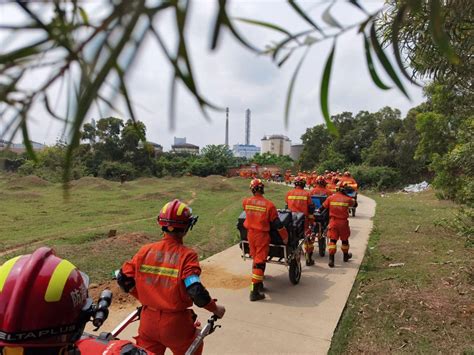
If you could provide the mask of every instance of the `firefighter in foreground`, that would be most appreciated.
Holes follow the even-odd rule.
[[[303,177],[298,176],[294,180],[295,188],[287,192],[285,200],[288,209],[289,209],[293,212],[300,212],[304,214],[305,218],[305,232],[307,231],[313,217],[314,207],[311,197],[311,193],[305,189],[306,181]],[[314,261],[312,257],[314,250],[314,239],[307,239],[304,245],[305,251],[306,266],[314,265]]]
[[[31,254],[23,255],[10,259],[0,266],[0,354],[7,355],[57,355],[61,354],[76,355],[103,355],[107,349],[107,354],[113,355],[124,354],[144,355],[149,353],[126,340],[98,340],[94,338],[85,337],[80,340],[87,322],[93,317],[94,311],[92,300],[88,294],[89,279],[87,275],[81,272],[69,261],[57,257],[51,248],[41,247]]]
[[[263,283],[267,257],[268,257],[270,241],[270,229],[274,228],[278,229],[281,228],[280,222],[275,205],[270,201],[263,197],[264,191],[264,183],[259,179],[253,179],[250,184],[250,189],[254,195],[243,200],[243,208],[246,213],[246,218],[243,226],[247,229],[247,236],[251,255],[253,259],[252,270],[252,276],[250,296],[250,301],[257,301],[265,298],[263,291]]]
[[[341,249],[343,253],[343,258],[344,262],[348,262],[352,258],[352,254],[349,251],[349,242],[350,230],[348,218],[349,218],[349,207],[353,207],[355,203],[354,199],[346,195],[348,191],[348,185],[344,182],[339,182],[337,185],[337,192],[326,199],[321,209],[329,209],[329,223],[327,235],[329,239],[328,247],[329,255],[329,266],[334,268],[334,260],[337,249],[336,242],[340,239],[342,244]]]
[[[224,317],[225,307],[218,305],[200,281],[201,270],[196,251],[183,245],[183,238],[198,220],[193,216],[190,207],[176,199],[166,204],[161,210],[157,220],[164,233],[163,240],[143,246],[131,260],[124,263],[117,278],[118,283],[124,291],[129,292],[137,298],[143,306],[137,340],[138,345],[156,354],[164,354],[167,347],[175,354],[184,354],[197,335],[195,324],[196,316],[190,307],[194,304],[205,309],[214,314],[219,318]],[[197,354],[202,353],[202,345]]]

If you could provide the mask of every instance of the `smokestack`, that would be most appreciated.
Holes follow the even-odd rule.
[[[250,144],[250,125],[251,113],[250,109],[247,109],[246,112],[246,117],[245,134],[245,144],[248,145]]]
[[[229,146],[229,109],[227,106],[226,111],[226,121],[225,138],[225,144],[228,148]]]

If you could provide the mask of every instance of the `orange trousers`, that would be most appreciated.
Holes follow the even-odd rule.
[[[187,350],[195,338],[197,333],[196,327],[194,326],[193,311],[189,309],[187,310],[175,312],[166,312],[158,310],[153,310],[145,305],[142,310],[138,334],[136,338],[137,345],[149,351],[160,355],[165,353],[166,348],[170,349],[174,355],[184,355]],[[195,354],[201,355],[203,348],[202,344]]]
[[[329,239],[328,247],[328,251],[330,255],[334,255],[337,251],[336,247],[336,243],[339,238],[342,242],[341,250],[345,253],[348,253],[349,249],[349,245],[348,240],[350,236],[350,232],[349,221],[345,219],[330,219],[327,235]]]
[[[266,262],[269,252],[270,236],[269,232],[265,232],[253,230],[248,230],[248,234],[247,236],[249,244],[250,250],[250,254],[253,258],[252,275],[252,284],[259,283],[263,282]]]

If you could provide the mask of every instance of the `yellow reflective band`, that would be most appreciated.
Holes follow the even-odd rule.
[[[307,200],[308,197],[306,196],[288,196],[288,199],[291,200]]]
[[[170,203],[168,203],[170,202],[166,203],[162,209],[162,213],[166,213],[168,207]]]
[[[58,302],[61,298],[65,285],[70,274],[76,268],[73,264],[66,260],[62,260],[56,267],[52,275],[47,288],[44,298],[46,302]]]
[[[330,244],[332,245],[328,245],[328,249],[330,250],[333,249],[333,250],[337,249],[336,245],[334,244],[335,245]]]
[[[257,211],[266,212],[267,209],[264,207],[257,206],[251,205],[246,205],[245,208],[245,210],[252,210]]]
[[[177,212],[177,216],[181,216],[184,209],[185,209],[186,205],[183,203],[182,202],[178,208]]]
[[[263,281],[264,277],[265,276],[255,275],[257,274],[252,274],[252,278],[260,281]]]
[[[348,207],[349,205],[348,203],[340,202],[330,202],[330,205],[333,206],[339,206]]]
[[[4,286],[7,278],[10,273],[11,270],[16,262],[21,256],[21,255],[7,261],[2,265],[0,267],[0,292],[2,292]]]
[[[349,250],[349,246],[347,245],[348,246],[342,245],[341,248],[341,250]]]
[[[24,354],[24,350],[23,347],[6,347],[1,351],[3,351],[2,354],[7,355],[22,355]]]
[[[141,265],[140,268],[140,272],[147,273],[149,273],[162,276],[166,276],[174,278],[178,278],[179,269],[163,267],[154,266],[150,265]]]

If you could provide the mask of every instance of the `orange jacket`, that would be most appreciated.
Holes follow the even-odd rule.
[[[358,188],[358,185],[355,179],[351,177],[343,176],[340,180],[340,181],[345,182],[347,182],[349,186],[353,188],[356,192]]]
[[[270,223],[279,217],[275,205],[270,201],[265,198],[259,194],[243,199],[243,208],[246,213],[246,219],[244,223],[244,227],[248,230],[254,230],[259,231],[266,232],[270,231]]]
[[[325,187],[319,186],[321,185],[316,185],[310,192],[311,195],[320,195],[320,196],[324,195],[329,196],[333,194],[334,193]]]
[[[199,276],[201,272],[197,253],[190,248],[183,245],[181,241],[169,235],[165,234],[164,238],[160,241],[143,246],[131,260],[124,263],[122,267],[122,272],[126,275],[134,278],[136,284],[135,289],[137,299],[144,305],[158,310],[169,311],[182,311],[192,306],[193,302],[187,293],[185,288],[184,279],[189,276],[195,275]]]
[[[292,212],[302,212],[305,216],[309,216],[309,207],[314,204],[311,199],[311,195],[309,191],[308,191],[298,187],[294,189],[287,192],[285,200],[288,207]]]
[[[336,218],[334,219],[347,220],[349,217],[349,207],[353,207],[355,203],[354,199],[347,196],[340,192],[336,192],[336,193],[330,196],[324,201],[323,206],[324,208],[329,209],[329,215],[331,219]]]

